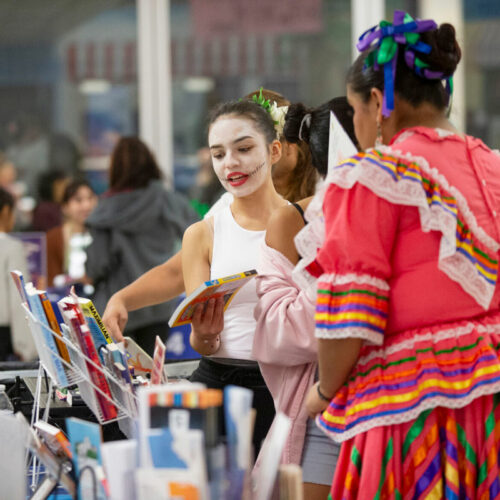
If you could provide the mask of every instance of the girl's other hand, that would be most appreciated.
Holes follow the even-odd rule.
[[[319,395],[317,387],[320,382],[316,382],[309,390],[307,395],[305,404],[310,418],[314,418],[320,413],[327,409],[329,402],[321,398]]]

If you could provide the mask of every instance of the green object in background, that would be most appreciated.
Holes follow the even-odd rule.
[[[203,218],[205,214],[209,211],[210,207],[208,203],[203,203],[195,199],[191,199],[193,200],[190,200],[190,204],[200,217],[201,218]]]

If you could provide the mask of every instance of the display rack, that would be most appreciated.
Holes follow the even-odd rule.
[[[138,411],[138,398],[132,391],[131,387],[120,381],[106,368],[94,362],[83,353],[80,346],[75,344],[67,338],[58,334],[36,318],[24,303],[23,303],[29,328],[33,338],[40,360],[39,368],[31,418],[31,427],[39,420],[48,421],[52,393],[57,388],[67,388],[77,386],[82,399],[95,416],[99,424],[106,424],[117,421],[120,427],[128,437],[131,432],[133,419],[137,417]],[[40,465],[33,454],[30,459],[26,460],[30,478],[30,487],[34,492],[41,478]],[[97,392],[115,406],[118,415],[114,418],[106,418],[97,399]],[[94,384],[89,370],[94,370],[104,377],[110,390],[111,397]],[[53,342],[48,342],[48,335],[66,345],[71,363],[62,358]],[[49,381],[48,393],[43,415],[40,416],[42,385],[46,379],[47,374]],[[61,328],[67,331],[68,327],[61,323]]]
[[[62,387],[78,386],[82,399],[93,413],[100,424],[105,424],[125,418],[137,418],[138,399],[129,386],[116,378],[115,374],[110,372],[107,368],[94,362],[84,354],[81,348],[64,336],[59,335],[41,322],[24,305],[27,316],[28,322],[40,359],[40,364],[48,375],[53,386]],[[68,350],[71,364],[62,358],[58,352],[53,350],[44,339],[47,333],[65,344]],[[117,418],[106,418],[101,409],[96,396],[96,391],[117,408]],[[104,377],[110,389],[111,397],[94,384],[89,370],[95,370]],[[63,381],[55,368],[56,363],[63,364],[67,380]],[[67,330],[67,326],[62,323],[61,328]],[[38,382],[41,382],[40,372]]]

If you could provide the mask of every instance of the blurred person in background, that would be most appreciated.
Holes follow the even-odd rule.
[[[17,183],[17,173],[16,169],[14,165],[6,156],[6,155],[0,152],[0,187],[6,190],[12,194],[16,198],[20,194]]]
[[[98,311],[104,311],[107,302],[114,293],[126,286],[151,269],[164,263],[179,249],[184,230],[198,218],[185,197],[166,188],[154,156],[145,144],[137,137],[124,137],[119,140],[112,153],[109,177],[110,188],[103,196],[87,222],[93,240],[87,251],[86,271],[95,288],[94,302]],[[147,304],[158,304],[131,313],[125,333],[138,342],[149,354],[153,353],[156,334],[165,339],[168,333],[168,321],[176,303],[160,301]]]
[[[9,235],[13,228],[15,216],[15,200],[12,194],[0,187],[0,361],[14,360],[19,359],[25,361],[36,359],[37,353],[21,304],[19,293],[10,275],[10,271],[17,270],[22,272],[26,281],[30,280],[27,263],[22,243]]]
[[[59,286],[76,282],[85,282],[85,272],[86,248],[90,245],[91,237],[89,232],[85,225],[86,220],[97,205],[97,197],[88,182],[84,180],[69,181],[62,194],[61,205],[61,211],[64,219],[63,223],[49,230],[46,237],[47,243],[47,277],[49,286]],[[53,279],[59,276],[63,276],[61,280]]]
[[[179,252],[170,259],[147,272],[130,285],[114,294],[109,301],[103,315],[103,321],[113,337],[118,341],[123,338],[122,333],[127,323],[129,313],[145,307],[155,305],[174,298],[184,292],[184,283],[182,274],[181,253]],[[298,144],[288,143],[281,132],[282,123],[278,134],[282,147],[280,160],[272,166],[272,178],[277,192],[291,203],[313,195],[318,178],[316,170],[311,163],[311,156],[307,144],[303,141]],[[283,118],[290,103],[283,95],[271,90],[261,89],[247,95],[246,98],[256,99],[260,96],[269,101],[274,108],[282,112]],[[210,216],[230,205],[234,199],[232,193],[226,192],[215,203],[205,217]]]
[[[57,226],[61,225],[63,221],[61,205],[66,187],[71,180],[62,170],[53,170],[43,174],[39,177],[38,184],[38,201],[33,213],[32,228],[35,231],[41,231],[45,232]]]

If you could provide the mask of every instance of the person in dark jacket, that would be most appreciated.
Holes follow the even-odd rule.
[[[110,188],[102,197],[97,207],[87,220],[88,225],[93,241],[87,250],[86,273],[95,286],[94,305],[102,313],[110,296],[150,269],[164,262],[179,250],[184,230],[198,218],[183,195],[166,188],[160,170],[152,153],[140,139],[133,137],[122,137],[112,153],[109,176]],[[137,341],[149,354],[153,353],[156,334],[164,340],[168,333],[167,322],[175,306],[175,302],[167,302],[130,313],[125,334]]]

